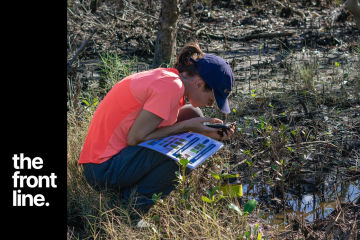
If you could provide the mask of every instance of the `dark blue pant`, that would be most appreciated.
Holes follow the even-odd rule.
[[[162,193],[162,196],[166,196],[174,189],[176,177],[175,172],[179,170],[177,163],[164,155],[152,150],[138,146],[128,146],[121,151],[121,152],[102,164],[91,164],[93,163],[84,164],[84,173],[88,183],[97,189],[104,189],[106,188],[120,191],[126,201],[129,199],[133,190],[136,194],[136,204],[141,208],[145,208],[149,207],[153,204],[152,197],[153,193]]]
[[[125,200],[128,200],[133,192],[136,194],[136,205],[145,212],[155,203],[152,200],[152,195],[162,193],[162,197],[166,196],[175,188],[176,180],[175,172],[179,170],[179,167],[175,160],[155,151],[139,146],[128,146],[115,155],[110,159],[103,163],[99,164],[95,164],[91,163],[83,164],[84,168],[84,174],[89,184],[97,189],[112,189],[119,190]],[[186,105],[179,110],[178,122],[195,117],[204,116],[199,108],[194,108],[190,105]]]

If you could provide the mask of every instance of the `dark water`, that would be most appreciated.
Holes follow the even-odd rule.
[[[329,174],[324,177],[323,181],[315,186],[310,177],[304,181],[298,181],[298,183],[294,185],[285,187],[282,196],[274,196],[274,188],[270,186],[262,184],[252,184],[254,185],[244,184],[243,187],[244,195],[249,198],[256,198],[259,203],[263,205],[265,210],[261,212],[261,217],[269,223],[275,225],[287,225],[286,215],[290,214],[308,222],[312,222],[326,218],[330,214],[334,211],[339,203],[356,202],[359,197],[360,199],[360,180],[344,181],[332,174]],[[270,199],[270,201],[263,200],[265,199]]]

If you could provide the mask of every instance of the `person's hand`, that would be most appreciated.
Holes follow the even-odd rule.
[[[193,118],[183,121],[184,127],[184,128],[189,130],[189,131],[205,134],[209,133],[216,134],[219,129],[212,128],[205,125],[203,124],[205,123],[218,124],[218,123],[222,124],[224,122],[223,121],[217,118],[195,117],[197,118]]]
[[[196,117],[198,118],[194,118],[184,121],[184,123],[186,127],[190,131],[199,133],[217,140],[223,141],[228,139],[234,134],[235,130],[235,125],[232,125],[229,130],[224,130],[217,128],[207,127],[209,126],[204,125],[205,121],[206,123],[215,124],[223,124],[223,121],[217,118],[212,118]]]
[[[218,130],[214,132],[202,133],[202,134],[217,140],[223,141],[228,139],[231,138],[235,131],[235,125],[232,125],[229,130],[227,130],[215,129]]]

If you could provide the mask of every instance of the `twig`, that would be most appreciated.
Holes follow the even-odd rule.
[[[338,218],[342,212],[340,210],[334,221],[332,221],[330,225],[326,228],[325,233],[327,234],[325,234],[326,236],[329,235],[330,232],[333,228],[336,223]]]
[[[207,28],[207,26],[206,26],[204,27],[203,27],[197,30],[195,34],[197,36],[201,34],[201,32]]]
[[[67,70],[69,71],[70,68],[73,63],[77,58],[79,54],[83,51],[85,47],[88,42],[96,32],[98,30],[94,30],[86,40],[84,40],[80,47],[77,49],[73,57],[67,64]]]
[[[357,225],[357,219],[358,213],[356,213],[353,226],[352,227],[344,239],[344,240],[348,240],[350,239],[353,232],[354,232],[354,236],[353,236],[354,238],[352,239],[358,239],[356,235],[357,235],[356,227]]]
[[[313,141],[311,142],[304,142],[293,144],[288,144],[284,146],[287,147],[295,147],[299,145],[304,145],[319,144],[326,144],[331,146],[335,148],[336,148],[338,147],[333,144],[329,142],[325,141]]]

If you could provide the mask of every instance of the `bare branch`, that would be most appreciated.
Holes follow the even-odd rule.
[[[73,63],[77,58],[79,54],[83,51],[88,42],[96,32],[98,30],[94,30],[86,40],[84,40],[80,47],[77,49],[73,57],[67,64],[67,70],[69,71],[70,68]]]

